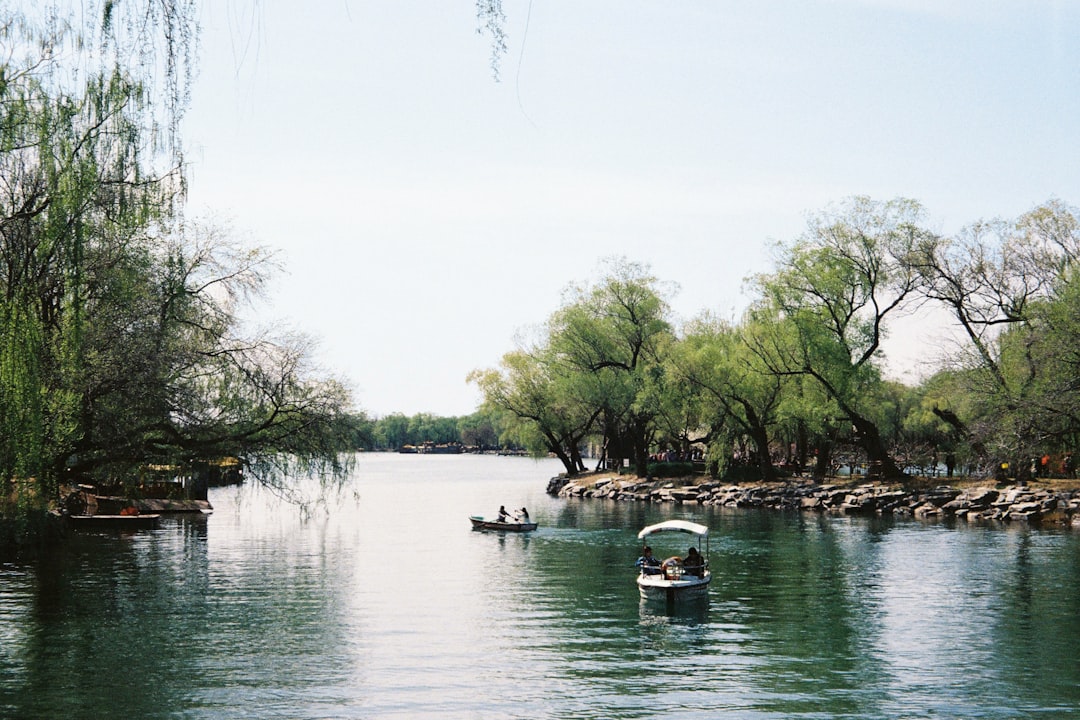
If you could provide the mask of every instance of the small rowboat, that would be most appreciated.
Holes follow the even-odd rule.
[[[539,524],[533,522],[503,522],[487,520],[479,516],[470,516],[473,530],[488,530],[514,532],[526,532],[536,530]]]

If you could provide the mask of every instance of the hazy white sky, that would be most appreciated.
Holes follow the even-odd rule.
[[[541,323],[559,306],[564,287],[594,277],[602,259],[617,255],[648,265],[659,278],[680,285],[674,308],[681,319],[708,309],[733,318],[744,308],[743,279],[771,268],[769,244],[798,236],[808,214],[853,194],[914,198],[926,205],[936,229],[948,233],[975,219],[1017,215],[1054,196],[1080,205],[1080,3],[1035,1],[835,0],[770,1],[506,0],[508,48],[497,83],[488,68],[489,40],[478,34],[474,0],[341,0],[299,3],[280,0],[205,2],[200,70],[186,124],[191,186],[189,213],[224,215],[236,231],[277,250],[287,270],[276,279],[261,321],[289,325],[318,338],[320,364],[351,381],[359,408],[377,417],[394,412],[457,415],[473,412],[480,398],[464,378],[471,369],[496,366],[520,329]],[[919,325],[890,349],[898,372],[909,368],[935,344],[934,330]]]

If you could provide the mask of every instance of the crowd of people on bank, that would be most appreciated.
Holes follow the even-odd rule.
[[[701,449],[695,447],[688,451],[678,451],[674,449],[669,449],[650,455],[651,462],[704,462],[704,454]]]
[[[1056,469],[1050,454],[1044,454],[1041,456],[1031,458],[1029,468],[1030,473],[1032,477],[1045,478],[1054,476]],[[1072,453],[1066,453],[1060,461],[1060,475],[1066,478],[1074,478],[1076,469]]]
[[[1010,477],[1015,477],[1022,481],[1029,479],[1046,478],[1059,478],[1072,479],[1076,478],[1076,463],[1072,452],[1067,452],[1059,459],[1047,453],[1040,456],[1031,457],[1026,463],[1022,462],[1013,467],[1008,461],[1002,461],[996,469],[996,480],[1003,481]]]

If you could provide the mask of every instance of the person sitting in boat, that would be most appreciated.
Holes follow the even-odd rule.
[[[704,559],[695,547],[690,547],[685,559],[683,561],[683,566],[686,574],[702,577],[704,572]]]
[[[530,519],[529,515],[525,507],[522,507],[519,512],[519,514],[517,517],[518,520],[523,523],[529,523]]]
[[[660,561],[653,556],[651,547],[645,546],[643,549],[643,554],[636,562],[636,566],[645,574],[649,575],[661,573],[660,565]]]
[[[501,505],[498,512],[497,517],[497,522],[508,523],[506,522],[511,522],[511,518],[508,512],[506,511],[505,506]]]

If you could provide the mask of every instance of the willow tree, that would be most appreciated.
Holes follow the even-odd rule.
[[[709,425],[727,428],[721,453],[713,451],[714,458],[727,464],[731,458],[733,441],[748,437],[753,448],[753,464],[763,480],[775,480],[775,469],[771,460],[770,431],[777,421],[777,412],[782,396],[783,378],[769,371],[745,341],[743,334],[753,329],[738,328],[715,318],[704,316],[689,325],[683,338],[672,354],[670,362],[676,373],[697,388],[713,411],[709,416]]]
[[[660,370],[662,351],[673,338],[666,316],[668,307],[657,281],[642,266],[617,259],[607,263],[607,272],[599,282],[569,287],[563,306],[554,312],[531,346],[505,355],[498,370],[474,371],[469,378],[479,386],[488,405],[512,413],[543,440],[544,448],[559,457],[570,475],[585,470],[580,454],[580,446],[591,434],[601,435],[602,458],[632,458],[638,474],[647,474],[648,453],[656,431],[655,420],[660,410],[652,381]]]
[[[681,372],[678,362],[683,343],[679,339],[671,344],[662,364],[656,365],[646,377],[645,402],[655,409],[654,423],[657,429],[657,450],[672,448],[685,457],[691,457],[697,448],[710,447],[723,431],[723,418],[718,419],[713,402],[702,393],[699,387]]]
[[[879,364],[888,319],[912,303],[921,277],[911,269],[910,255],[929,235],[919,226],[923,210],[913,201],[900,199],[883,203],[856,196],[837,209],[812,217],[805,235],[782,248],[776,272],[755,279],[762,298],[757,317],[787,328],[789,332],[761,337],[754,348],[758,356],[776,375],[811,379],[837,407],[843,421],[850,424],[854,441],[864,450],[873,469],[887,477],[902,475],[874,417],[873,399],[881,379]]]
[[[179,145],[176,132],[186,91],[193,22],[191,3],[90,3],[73,8],[50,3],[25,3],[5,8],[0,33],[9,52],[0,62],[0,428],[0,475],[20,479],[18,500],[52,495],[65,449],[76,443],[81,431],[80,369],[86,361],[87,301],[96,262],[112,263],[131,229],[148,227],[168,219],[181,189]],[[27,485],[26,478],[36,478],[40,486]]]
[[[1030,372],[1029,365],[1034,369],[1034,379],[1030,380],[1027,408],[1030,414],[1029,427],[1038,428],[1045,449],[1073,453],[1080,445],[1080,280],[1071,262],[1063,272],[1051,298],[1035,303],[1027,329],[1020,342],[1009,343],[1022,356],[1024,372]]]
[[[550,452],[561,461],[568,476],[574,476],[586,469],[580,451],[582,442],[592,433],[599,411],[585,404],[560,373],[545,345],[528,350],[523,348],[504,355],[498,369],[475,370],[467,378],[480,389],[487,409],[501,412],[517,420],[506,429],[521,443],[537,454]]]
[[[1042,449],[1054,449],[1076,433],[1071,419],[1075,418],[1074,366],[1069,360],[1069,348],[1076,345],[1076,260],[1080,252],[1080,220],[1075,209],[1055,200],[1043,204],[1013,220],[997,219],[972,223],[953,236],[932,238],[921,244],[914,263],[926,281],[925,296],[947,310],[955,322],[961,344],[952,359],[974,401],[968,404],[970,415],[941,414],[957,431],[981,449],[993,450],[1007,457]]]
[[[271,265],[265,252],[235,246],[217,233],[194,228],[182,217],[184,178],[178,131],[186,100],[194,42],[194,3],[184,0],[100,1],[76,5],[27,3],[5,12],[0,32],[9,53],[0,60],[0,430],[0,477],[9,482],[16,505],[42,505],[53,498],[65,471],[96,479],[128,475],[140,463],[239,453],[254,467],[282,473],[298,462],[335,470],[345,427],[343,410],[349,401],[343,385],[308,368],[306,339],[240,335],[239,307],[258,291]]]
[[[87,326],[83,342],[85,360],[80,366],[80,434],[66,461],[68,469],[81,474],[123,474],[142,462],[178,463],[190,458],[241,457],[267,481],[276,482],[295,464],[333,472],[339,469],[337,451],[349,447],[352,424],[346,412],[350,397],[341,381],[323,376],[310,365],[310,340],[300,336],[241,333],[238,308],[258,296],[273,265],[265,251],[230,241],[220,228],[185,222],[175,236],[131,238],[112,275],[98,271],[87,290]]]
[[[668,292],[646,267],[620,259],[607,262],[605,273],[597,282],[570,287],[564,304],[549,320],[550,345],[566,375],[576,377],[579,390],[588,401],[601,412],[604,452],[608,458],[630,458],[639,476],[647,474],[649,453],[656,434],[655,420],[659,411],[649,387],[650,377],[661,370],[662,358],[674,337],[669,315]]]

